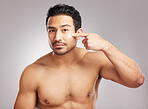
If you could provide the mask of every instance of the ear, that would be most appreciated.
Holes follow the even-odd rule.
[[[83,33],[83,30],[84,29],[80,28],[75,32],[78,33]],[[82,37],[77,37],[77,41],[78,40]]]

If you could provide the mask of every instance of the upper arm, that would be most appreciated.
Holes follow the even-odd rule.
[[[100,76],[104,78],[104,79],[108,79],[123,85],[126,86],[128,85],[120,78],[120,77],[114,66],[105,55],[104,52],[101,57],[102,67],[101,65]]]
[[[23,72],[20,79],[20,85],[18,94],[15,102],[14,109],[35,109],[36,101],[36,93],[37,85],[35,76],[32,68],[30,67],[32,66],[28,66]]]

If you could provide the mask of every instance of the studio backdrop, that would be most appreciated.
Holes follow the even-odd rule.
[[[147,65],[148,61],[148,14],[148,0],[1,0],[0,3],[0,109],[12,109],[18,92],[19,86],[19,80],[22,72],[26,66],[32,63],[39,58],[47,53],[52,52],[48,44],[48,38],[46,30],[45,21],[46,14],[48,9],[52,6],[56,4],[63,3],[74,6],[78,10],[79,10],[82,17],[82,27],[84,30],[84,32],[90,32],[99,34],[101,37],[110,42],[121,51],[128,56],[135,60],[138,64],[146,79],[144,84],[140,87],[135,89],[129,88],[118,84],[111,81],[102,79],[101,83],[99,87],[99,94],[97,104],[97,109],[148,109],[148,83],[147,79],[148,75],[148,69]],[[78,42],[77,46],[83,48],[82,39]]]

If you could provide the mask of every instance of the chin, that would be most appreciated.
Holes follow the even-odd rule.
[[[55,51],[53,52],[57,55],[64,55],[68,52],[55,52]]]
[[[64,55],[70,51],[65,50],[58,48],[60,49],[54,49],[53,52],[57,55]]]
[[[64,55],[70,52],[75,46],[72,47],[68,49],[69,48],[65,49],[64,48],[62,49],[63,48],[59,49],[61,48],[57,49],[54,49],[53,52],[57,55]]]

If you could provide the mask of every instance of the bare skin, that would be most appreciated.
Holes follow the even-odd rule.
[[[40,74],[43,75],[39,77],[39,82],[40,86],[37,90],[38,94],[38,99],[37,103],[39,108],[43,109],[48,107],[48,109],[65,109],[63,108],[72,109],[95,109],[95,103],[97,99],[98,88],[101,78],[99,77],[99,73],[98,71],[102,65],[96,64],[95,65],[92,59],[91,66],[89,59],[91,59],[91,54],[89,54],[86,50],[78,49],[77,51],[81,53],[76,55],[78,56],[77,57],[74,63],[72,64],[65,65],[61,67],[57,66],[52,60],[52,53],[49,54],[39,61],[35,63],[40,66],[45,67],[45,72]],[[45,58],[45,60],[50,59],[49,62],[53,62],[51,65],[44,65],[48,63],[42,63],[42,60],[44,60]]]
[[[47,27],[50,47],[54,50],[50,53],[42,57],[32,64],[26,67],[22,74],[20,81],[20,87],[16,101],[14,107],[16,109],[34,109],[36,105],[40,109],[96,109],[96,101],[98,97],[98,89],[101,78],[109,79],[113,81],[128,87],[134,88],[138,87],[143,84],[144,80],[144,76],[140,71],[138,65],[131,59],[122,53],[110,43],[101,38],[99,35],[92,33],[83,33],[83,30],[80,28],[75,35],[73,21],[71,17],[66,15],[57,15],[59,16],[54,16],[49,19]],[[76,47],[76,42],[80,37],[84,37],[84,40],[82,41],[87,50],[79,48]],[[98,52],[88,52],[88,50],[94,50]],[[69,34],[73,37],[68,38]]]

